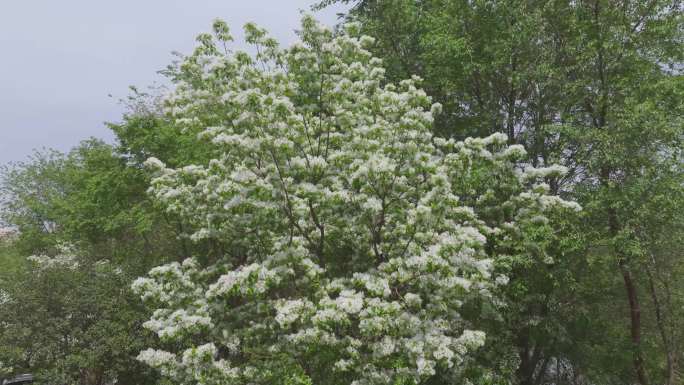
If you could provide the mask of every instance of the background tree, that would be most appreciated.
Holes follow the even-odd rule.
[[[42,382],[55,383],[104,384],[117,380],[126,383],[153,383],[157,380],[154,374],[134,360],[140,349],[153,343],[149,335],[135,327],[150,316],[130,290],[132,280],[159,263],[192,255],[177,221],[160,211],[146,194],[150,176],[135,159],[135,155],[122,145],[110,145],[91,138],[65,154],[49,150],[37,152],[28,161],[5,166],[1,172],[0,199],[3,203],[0,219],[2,224],[12,229],[12,236],[2,240],[0,248],[0,291],[7,296],[1,311],[0,344],[3,348],[0,360],[12,372],[31,372],[39,375]],[[78,268],[53,266],[46,270],[34,263],[24,263],[33,255],[59,256],[65,243],[72,246]],[[138,122],[155,119],[153,114],[131,111],[117,127],[133,132]],[[176,149],[159,146],[171,153]],[[140,135],[140,144],[146,136]],[[164,152],[154,154],[164,157]]]
[[[32,372],[43,383],[62,383],[92,385],[102,385],[116,382],[150,384],[156,381],[154,374],[139,365],[133,358],[142,347],[146,346],[151,336],[141,328],[144,313],[128,288],[131,277],[115,266],[107,262],[94,263],[77,258],[64,249],[55,257],[39,256],[29,258],[26,268],[4,277],[0,284],[0,289],[3,294],[0,309],[0,360],[14,373]]]

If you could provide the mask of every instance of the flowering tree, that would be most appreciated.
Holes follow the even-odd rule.
[[[150,191],[162,204],[194,226],[192,240],[215,239],[221,258],[188,259],[158,267],[134,283],[134,289],[156,310],[145,326],[157,333],[167,350],[146,349],[138,357],[177,383],[408,384],[462,381],[471,354],[485,343],[485,334],[461,310],[472,303],[497,303],[496,291],[508,282],[506,276],[494,273],[493,263],[503,249],[520,238],[521,228],[544,223],[547,211],[578,208],[552,195],[540,179],[563,172],[561,167],[516,169],[526,152],[519,146],[507,146],[505,134],[457,142],[432,136],[433,116],[440,110],[418,86],[419,78],[386,85],[381,61],[366,51],[373,38],[358,35],[358,24],[347,24],[341,33],[333,33],[309,17],[303,17],[300,43],[284,50],[252,23],[245,26],[246,40],[255,46],[256,56],[227,49],[231,39],[226,24],[216,21],[213,34],[199,35],[200,46],[172,72],[177,88],[165,101],[168,114],[183,133],[202,137],[210,144],[211,160],[204,164],[172,169],[153,158],[146,163],[158,172]]]

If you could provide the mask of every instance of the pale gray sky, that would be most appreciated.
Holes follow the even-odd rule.
[[[170,51],[189,53],[194,46],[194,37],[200,32],[209,31],[213,18],[222,18],[228,22],[239,45],[243,23],[252,21],[265,28],[283,44],[292,43],[296,38],[292,30],[298,27],[301,9],[308,10],[314,0],[75,0],[0,0],[0,164],[10,161],[24,160],[34,148],[49,147],[64,151],[90,136],[111,140],[112,136],[102,123],[106,121],[118,121],[123,108],[116,102],[127,95],[129,85],[145,87],[163,79],[155,72],[167,66],[173,58]],[[337,13],[345,11],[344,7],[336,6],[315,14],[318,19],[331,26],[337,21]]]

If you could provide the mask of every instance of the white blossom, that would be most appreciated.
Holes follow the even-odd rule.
[[[549,210],[576,208],[576,204],[548,194],[541,178],[560,175],[564,170],[555,166],[516,173],[517,163],[526,155],[522,146],[507,146],[504,133],[459,141],[432,136],[433,117],[442,110],[418,86],[420,79],[416,77],[393,84],[386,82],[382,62],[366,50],[373,38],[358,36],[358,25],[350,24],[337,33],[304,16],[300,43],[282,49],[257,26],[247,25],[247,39],[260,47],[256,56],[210,47],[211,41],[229,41],[227,26],[217,22],[214,36],[203,35],[201,46],[176,67],[176,89],[164,102],[180,135],[199,135],[210,149],[211,161],[171,169],[152,157],[145,163],[156,172],[149,191],[156,201],[188,225],[190,241],[215,243],[222,252],[219,257],[190,259],[157,267],[133,283],[133,290],[155,310],[146,327],[177,348],[172,352],[145,350],[138,358],[179,383],[218,384],[265,384],[264,374],[283,377],[304,372],[298,362],[311,360],[311,367],[330,369],[316,375],[330,379],[342,372],[352,385],[390,384],[409,377],[415,383],[426,382],[440,370],[459,383],[466,358],[487,341],[477,322],[459,314],[468,301],[499,303],[495,290],[509,279],[497,271],[496,243],[509,238],[524,225],[541,225]],[[488,212],[510,211],[511,218],[492,220]]]

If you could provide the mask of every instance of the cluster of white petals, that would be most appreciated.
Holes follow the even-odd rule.
[[[27,257],[27,260],[35,264],[37,271],[52,269],[56,268],[75,269],[79,268],[79,263],[75,254],[73,245],[59,244],[57,246],[58,253],[54,256],[42,255],[34,255]]]
[[[507,147],[505,135],[459,141],[432,137],[432,121],[441,106],[432,104],[416,78],[386,85],[382,63],[366,49],[373,39],[358,35],[358,25],[351,24],[336,34],[307,16],[302,21],[301,42],[284,50],[255,25],[246,25],[247,41],[257,47],[257,57],[222,49],[230,39],[226,25],[216,21],[214,35],[200,35],[200,46],[178,66],[175,91],[165,100],[168,117],[182,132],[205,139],[214,157],[205,164],[173,169],[152,158],[146,164],[157,173],[150,191],[159,202],[191,225],[193,241],[209,239],[224,245],[225,256],[202,267],[195,259],[159,267],[134,283],[134,290],[158,309],[146,326],[177,346],[175,352],[143,351],[139,358],[180,383],[260,384],[297,374],[314,384],[377,384],[422,383],[435,375],[457,380],[472,353],[485,343],[485,334],[459,313],[468,301],[491,301],[496,287],[507,283],[507,277],[495,273],[487,247],[490,237],[514,234],[517,223],[541,215],[559,199],[525,185],[527,179],[541,174],[528,169],[523,179],[514,167],[525,151],[519,146]]]

